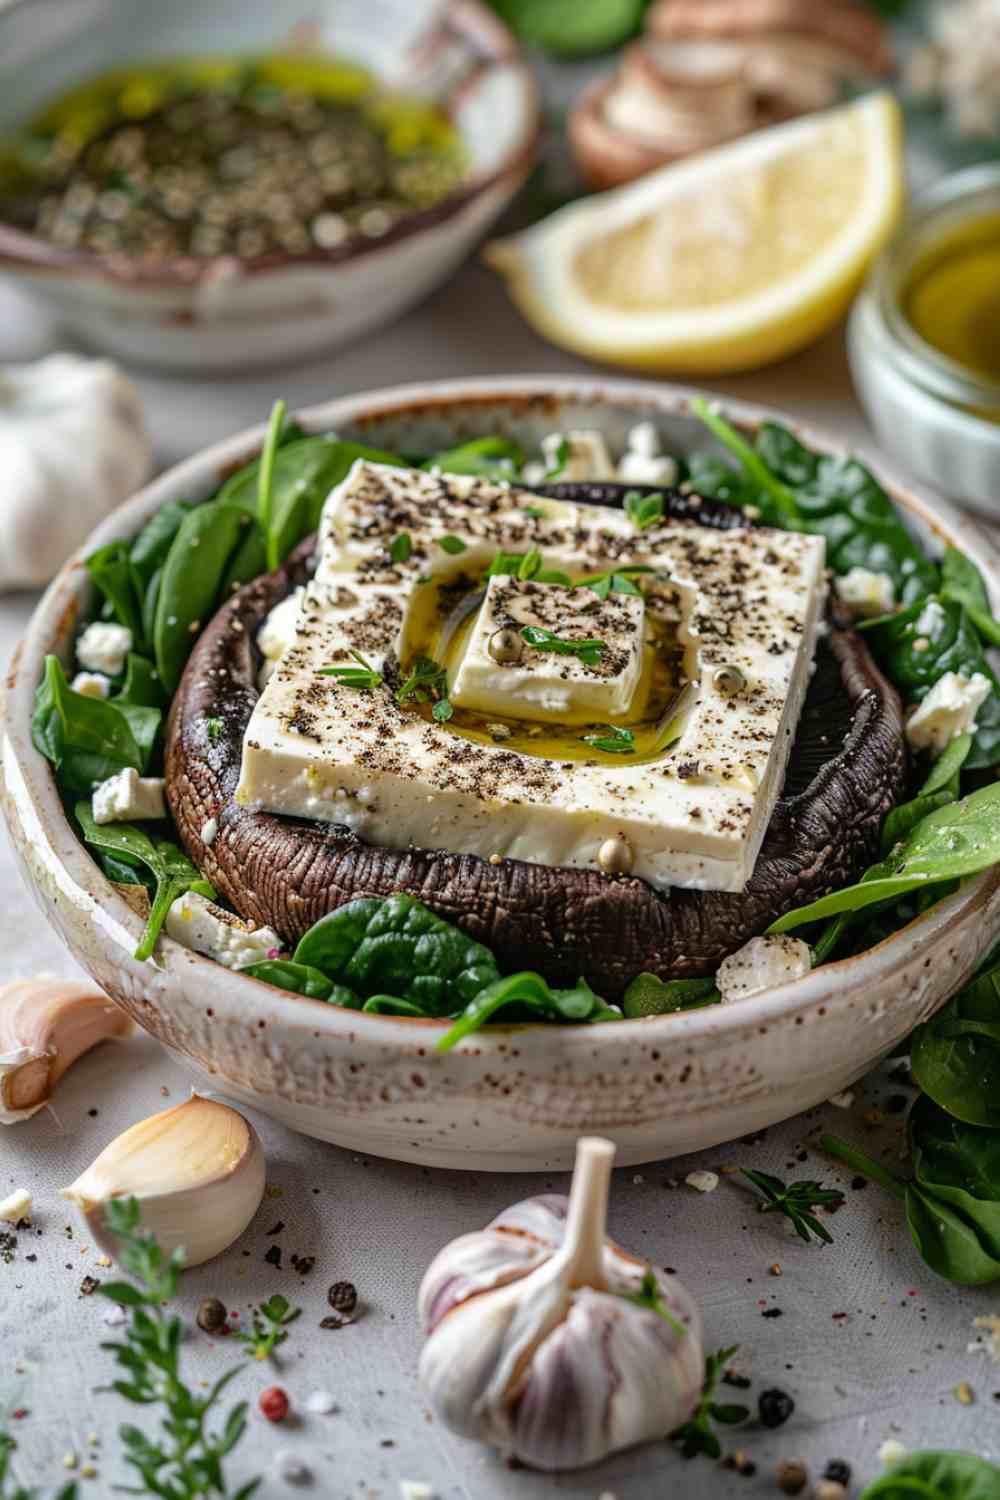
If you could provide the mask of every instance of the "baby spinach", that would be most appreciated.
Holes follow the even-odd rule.
[[[107,700],[82,695],[71,690],[57,656],[47,656],[44,677],[36,690],[31,739],[36,749],[54,766],[61,791],[89,795],[98,784],[128,767],[141,772],[161,715],[154,709],[133,709],[127,714],[124,706]],[[143,744],[138,743],[136,730],[141,732]]]
[[[926,1451],[908,1454],[890,1467],[887,1472],[869,1484],[859,1496],[859,1500],[1000,1500],[1000,1468],[987,1460],[971,1454],[948,1451]]]
[[[216,895],[215,890],[177,845],[162,837],[151,837],[138,825],[125,822],[99,825],[94,821],[90,801],[80,800],[75,807],[75,816],[86,843],[95,849],[124,859],[126,863],[139,864],[148,869],[156,884],[147,925],[133,956],[139,961],[151,956],[170,907],[176,899],[188,891],[194,891],[212,900]]]
[[[664,981],[652,973],[643,972],[631,981],[623,996],[623,1010],[626,1018],[633,1019],[691,1009],[717,1003],[720,998],[714,978],[699,978]]]
[[[621,1019],[621,1011],[607,1005],[581,977],[573,989],[554,989],[537,973],[526,971],[495,980],[480,991],[437,1045],[438,1052],[449,1052],[457,1043],[489,1021],[503,1008],[516,1007],[515,1021],[540,1021],[581,1023]]]
[[[273,986],[287,991],[347,1008],[358,1008],[361,1003],[356,995],[344,986],[336,984],[319,971],[306,965],[283,959],[266,959],[241,969],[239,972]]]
[[[138,580],[141,589],[147,589],[153,577],[163,565],[177,531],[186,515],[193,507],[193,501],[181,500],[166,503],[156,511],[132,542],[129,556],[134,577]]]
[[[274,571],[279,565],[278,535],[273,523],[273,491],[275,458],[288,406],[282,399],[274,403],[258,467],[257,500],[257,520],[265,539],[265,551],[267,570]]]
[[[976,564],[957,549],[948,547],[943,557],[941,567],[941,597],[964,607],[969,617],[983,639],[992,645],[1000,645],[1000,624],[993,615],[986,585]]]
[[[153,663],[146,657],[133,652],[128,655],[124,679],[120,688],[111,700],[119,708],[126,703],[135,706],[163,710],[169,705],[169,699]]]
[[[361,899],[349,903],[320,919],[301,939],[293,955],[296,963],[311,966],[365,998],[389,995],[419,1006],[425,1016],[453,1015],[499,977],[494,954],[408,895],[400,894],[384,899]]]
[[[524,464],[525,456],[520,446],[512,440],[499,436],[489,436],[473,440],[432,456],[421,466],[426,470],[438,469],[448,473],[511,480]]]
[[[153,630],[153,646],[156,665],[166,689],[172,694],[178,687],[183,669],[198,633],[215,611],[222,579],[231,556],[242,539],[246,520],[240,508],[215,501],[197,507],[186,514],[177,531],[163,566],[158,592]]]
[[[814,921],[824,920],[844,912],[856,912],[876,903],[925,887],[977,874],[1000,861],[1000,782],[994,782],[956,803],[949,804],[925,815],[885,860],[871,868],[860,881],[783,915],[770,926],[769,932],[785,932]]]
[[[883,824],[881,839],[882,857],[888,856],[897,844],[905,839],[925,815],[958,799],[960,789],[960,772],[971,750],[972,737],[966,733],[951,741],[933,766],[926,780],[915,798],[892,809]]]
[[[1000,1129],[1000,964],[994,952],[972,980],[928,1021],[915,1028],[911,1040],[911,1063],[914,1076],[924,1093],[943,1109],[967,1124]]]
[[[134,645],[140,650],[144,649],[145,634],[142,616],[142,583],[135,573],[131,560],[129,543],[116,540],[96,550],[86,558],[85,563],[91,579],[105,601],[105,612],[131,631]]]

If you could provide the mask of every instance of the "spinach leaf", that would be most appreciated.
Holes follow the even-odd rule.
[[[993,616],[985,583],[976,564],[955,548],[949,547],[943,557],[941,567],[941,597],[963,606],[981,636],[991,645],[1000,645],[1000,623]]]
[[[950,790],[957,798],[960,773],[968,758],[972,747],[972,735],[962,734],[953,739],[935,762],[920,790],[920,796],[926,796],[942,790]]]
[[[493,954],[410,896],[401,894],[385,899],[362,899],[349,903],[320,919],[301,939],[294,954],[295,962],[313,967],[366,998],[388,995],[419,1005],[422,1015],[437,1016],[453,1014],[499,977]]]
[[[492,1019],[498,1011],[509,1006],[516,1007],[516,1015],[511,1020],[563,1022],[579,1023],[621,1019],[621,1011],[607,1005],[581,977],[574,989],[551,989],[542,976],[529,970],[496,980],[484,988],[470,1003],[437,1045],[438,1052],[448,1052],[460,1041]]]
[[[858,1500],[1000,1500],[1000,1468],[985,1459],[966,1453],[947,1451],[928,1451],[909,1454],[891,1466],[887,1472],[866,1487]]]
[[[124,680],[121,687],[111,700],[119,708],[125,702],[137,707],[145,707],[163,710],[168,706],[169,700],[154,665],[147,657],[129,652]]]
[[[303,964],[281,959],[265,959],[238,971],[278,988],[311,998],[347,1008],[359,1008],[361,1003],[357,996],[345,987],[334,983],[318,970]]]
[[[783,915],[770,926],[769,932],[785,932],[814,921],[823,920],[843,912],[852,912],[924,887],[977,874],[1000,861],[1000,782],[995,782],[961,800],[926,814],[886,859],[867,872],[861,881]]]
[[[245,518],[239,508],[215,501],[199,506],[188,512],[178,528],[163,566],[158,592],[153,630],[153,646],[156,665],[166,690],[172,694],[176,691],[188,656],[199,632],[215,611],[223,578],[230,558],[243,537]]]
[[[692,409],[713,434],[738,460],[750,485],[756,490],[756,501],[764,517],[771,524],[794,530],[802,530],[799,504],[796,496],[776,469],[773,473],[767,463],[745,438],[728,423],[701,397],[692,401]],[[796,473],[793,465],[793,478],[802,483],[806,472],[800,468]]]
[[[972,737],[966,733],[952,740],[934,764],[916,798],[891,810],[884,823],[881,835],[881,851],[884,858],[890,855],[896,844],[906,839],[910,833],[927,814],[958,799],[960,789],[960,772],[971,750]]]
[[[126,823],[99,825],[94,822],[90,801],[82,800],[75,806],[75,815],[86,843],[95,849],[146,866],[155,881],[155,891],[147,924],[134,956],[139,961],[151,956],[169,909],[176,899],[190,890],[214,900],[216,892],[182,850],[169,840],[160,837],[152,838],[138,825]]]
[[[162,567],[177,531],[186,515],[193,507],[193,502],[182,500],[167,503],[157,510],[132,542],[130,550],[130,563],[141,590],[147,590],[154,575]]]
[[[994,690],[978,710],[973,743],[965,763],[966,769],[978,769],[1000,764],[1000,685],[988,661],[981,641],[964,607],[938,596],[941,613],[939,626],[933,638],[922,634],[917,624],[926,601],[918,602],[897,614],[876,621],[866,633],[867,640],[879,662],[907,700],[921,701],[945,672],[952,671],[969,678],[980,672],[991,681]]]
[[[426,470],[437,469],[447,473],[479,476],[498,479],[513,479],[525,462],[525,455],[520,446],[512,440],[497,436],[479,438],[434,455],[421,466]]]
[[[625,1018],[633,1019],[697,1008],[718,1002],[719,997],[714,978],[704,978],[664,981],[652,973],[644,972],[631,981],[622,999]]]
[[[420,1004],[393,996],[383,995],[377,995],[367,999],[361,1007],[364,1012],[401,1017],[407,1017],[426,1018],[428,1014]]]
[[[97,851],[95,855],[97,862],[108,879],[114,883],[130,885],[142,885],[149,893],[151,897],[155,893],[156,881],[147,867],[130,863],[121,852],[115,854]]]
[[[61,791],[78,795],[91,793],[96,785],[126,768],[143,769],[144,751],[137,742],[130,719],[112,701],[80,695],[70,688],[58,658],[51,654],[46,660],[44,677],[36,690],[31,739],[35,747],[53,765]]]
[[[130,630],[137,650],[144,650],[145,641],[142,617],[141,583],[134,571],[130,558],[130,548],[126,542],[116,541],[101,547],[87,557],[85,563],[93,583],[105,600],[106,609],[115,620]]]
[[[150,769],[158,743],[158,737],[162,720],[162,711],[158,708],[130,702],[120,696],[108,701],[128,722],[140,753],[141,761],[139,769],[144,774]]]
[[[274,571],[279,565],[278,535],[273,522],[273,498],[274,466],[280,435],[288,407],[282,399],[274,403],[258,467],[257,502],[257,520],[265,539],[265,551],[268,571]]]
[[[932,1018],[915,1029],[911,1039],[911,1063],[915,1079],[925,1094],[943,1109],[967,1124],[1000,1130],[1000,966],[994,953],[975,977]]]

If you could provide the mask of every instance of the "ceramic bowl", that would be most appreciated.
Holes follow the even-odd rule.
[[[590,1131],[613,1137],[625,1164],[678,1155],[746,1134],[812,1106],[853,1082],[953,993],[1000,934],[1000,867],[977,879],[878,948],[742,1002],[678,1015],[581,1027],[490,1027],[442,1057],[433,1048],[446,1023],[361,1014],[296,997],[230,972],[164,938],[152,964],[132,960],[141,924],[78,842],[65,818],[48,765],[30,745],[31,704],[46,652],[68,655],[79,616],[91,599],[80,555],[57,576],[36,611],[8,679],[2,750],[4,806],[18,860],[43,912],[96,982],[187,1065],[199,1084],[259,1109],[300,1131],[356,1150],[430,1165],[503,1170],[567,1168],[577,1136]],[[333,401],[299,417],[307,431],[331,430],[387,448],[432,451],[478,435],[502,430],[529,444],[559,427],[597,426],[617,446],[636,419],[652,418],[674,452],[706,446],[705,432],[689,414],[688,394],[666,386],[613,381],[520,377],[414,386]],[[224,474],[260,446],[261,429],[230,439],[172,470],[112,516],[83,549],[132,535],[167,500],[211,494]],[[976,560],[1000,604],[999,560],[974,523],[890,483],[896,501],[923,538],[957,545]],[[731,402],[725,415],[750,427],[765,413]],[[838,452],[836,442],[806,431],[803,437],[820,450]]]
[[[222,257],[181,261],[145,271],[124,257],[106,258],[66,250],[0,223],[0,269],[57,312],[63,323],[91,344],[130,360],[163,368],[234,369],[307,358],[389,321],[445,280],[509,202],[531,164],[539,130],[535,83],[510,34],[482,0],[319,0],[307,7],[290,0],[242,0],[235,31],[233,7],[224,0],[175,0],[153,7],[141,0],[17,0],[7,8],[0,4],[0,137],[14,131],[70,86],[127,63],[206,53],[262,53],[288,47],[321,49],[360,63],[384,82],[438,101],[454,121],[470,156],[466,181],[443,205],[406,219],[377,242],[247,262]]]

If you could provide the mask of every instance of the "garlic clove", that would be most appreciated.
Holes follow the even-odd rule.
[[[33,1207],[33,1202],[31,1194],[28,1190],[23,1188],[14,1191],[0,1202],[0,1222],[16,1225],[22,1221],[30,1219]]]
[[[428,1269],[420,1291],[420,1311],[428,1337],[420,1363],[421,1380],[436,1415],[455,1431],[488,1442],[542,1470],[564,1470],[589,1465],[622,1448],[669,1433],[689,1416],[701,1394],[703,1363],[699,1309],[682,1285],[620,1249],[605,1233],[613,1144],[597,1138],[580,1140],[570,1200],[551,1194],[514,1205],[479,1233],[466,1235],[444,1249]],[[652,1276],[662,1312],[631,1300]]]
[[[103,1040],[122,1040],[132,1032],[131,1020],[92,984],[56,977],[42,976],[34,979],[16,980],[0,986],[0,1124],[12,1124],[31,1117],[46,1104],[63,1074],[79,1057]]]
[[[136,1197],[140,1207],[143,1227],[152,1232],[165,1252],[184,1249],[186,1267],[198,1266],[228,1248],[249,1224],[261,1204],[265,1183],[265,1159],[259,1137],[247,1120],[232,1107],[193,1094],[188,1101],[137,1123],[109,1144],[90,1166],[62,1195],[77,1204],[98,1246],[115,1257],[118,1243],[104,1225],[106,1204],[114,1197]]]

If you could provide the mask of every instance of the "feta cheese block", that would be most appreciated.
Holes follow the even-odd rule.
[[[126,627],[119,624],[98,621],[89,624],[81,634],[76,644],[76,656],[79,666],[87,672],[103,674],[111,678],[119,675],[124,669],[128,653],[132,650],[133,641],[132,632]]]
[[[451,703],[487,714],[500,712],[522,717],[584,723],[624,714],[631,704],[641,673],[644,605],[641,595],[609,594],[603,601],[590,589],[524,581],[510,576],[491,577],[449,696]],[[523,627],[539,629],[571,644],[589,639],[601,641],[602,651],[589,662],[577,655],[545,649],[544,642],[534,646],[521,635]],[[497,660],[490,647],[499,632],[509,632],[519,653],[514,660]]]
[[[992,683],[983,673],[976,673],[970,678],[950,670],[941,676],[906,721],[906,737],[912,748],[940,754],[955,737],[975,731],[977,713],[992,692]]]
[[[752,871],[778,793],[807,685],[825,590],[823,538],[763,529],[721,529],[669,518],[638,531],[622,510],[550,500],[483,477],[430,474],[358,461],[324,506],[316,574],[301,600],[294,637],[266,683],[246,730],[237,802],[244,807],[342,825],[373,845],[515,858],[552,866],[599,869],[598,851],[611,838],[628,848],[632,873],[656,886],[741,891]],[[535,608],[535,595],[486,578],[491,569],[552,590],[545,612],[564,608],[567,579],[605,577],[604,591],[581,587],[579,612],[613,598],[631,603],[600,617],[610,674],[580,673],[567,655],[516,667],[531,683],[497,673],[484,659],[499,600]],[[630,745],[664,629],[673,633],[684,683],[665,743],[633,754]],[[430,612],[458,603],[443,715],[434,716],[429,695],[411,691]],[[491,740],[460,700],[468,693],[484,714],[508,719]],[[537,691],[566,698],[558,714],[577,728],[553,727]],[[642,642],[639,672],[623,631],[627,619]],[[641,595],[631,593],[618,570],[629,568]],[[597,737],[579,731],[589,719],[604,723]],[[590,748],[603,735],[612,753]]]
[[[251,928],[239,918],[213,903],[199,893],[187,892],[172,903],[165,920],[165,930],[171,938],[196,952],[208,956],[227,968],[239,969],[261,961],[281,950],[281,938],[269,927]]]
[[[163,778],[142,778],[134,768],[126,768],[96,786],[92,799],[92,813],[95,823],[103,825],[119,821],[137,821],[163,819],[167,816],[165,801],[165,782]]]

